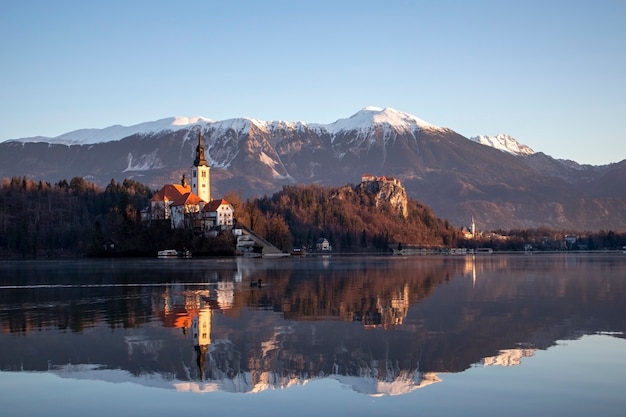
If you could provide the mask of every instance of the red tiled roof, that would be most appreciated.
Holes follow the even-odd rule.
[[[189,192],[173,200],[172,205],[172,206],[191,205],[200,205],[198,204],[204,200],[201,199],[195,194]]]
[[[202,211],[205,212],[215,212],[222,205],[229,205],[230,203],[223,199],[216,199],[218,200],[213,200],[205,205]]]
[[[155,193],[151,199],[151,201],[166,201],[175,200],[190,192],[191,190],[189,186],[185,187],[179,184],[166,184],[156,193]]]

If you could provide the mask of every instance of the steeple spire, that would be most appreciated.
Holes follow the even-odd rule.
[[[198,144],[196,150],[196,154],[194,162],[194,166],[196,167],[201,166],[207,166],[207,163],[204,154],[204,148],[202,140],[202,130],[201,127],[199,131]]]

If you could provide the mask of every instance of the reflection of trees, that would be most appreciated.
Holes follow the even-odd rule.
[[[81,333],[87,328],[91,328],[101,322],[106,322],[110,328],[126,328],[139,327],[149,321],[151,316],[150,295],[145,288],[133,287],[85,288],[66,286],[51,291],[47,288],[45,291],[28,289],[22,290],[10,290],[11,304],[20,305],[19,309],[14,308],[6,312],[6,320],[3,324],[3,330],[12,333],[26,333],[32,331],[56,328],[62,330],[69,330],[76,333]],[[1,300],[2,305],[6,305],[5,300]]]
[[[106,322],[111,329],[140,327],[150,321],[153,315],[163,316],[164,307],[160,302],[162,288],[151,284],[175,282],[179,279],[195,282],[232,282],[234,266],[228,265],[222,270],[193,269],[187,270],[184,264],[134,261],[120,262],[110,265],[105,261],[52,262],[16,263],[3,278],[3,285],[15,287],[0,291],[0,303],[7,318],[0,321],[3,332],[20,333],[55,328],[79,333],[101,322]]]
[[[271,308],[275,311],[280,312],[289,320],[305,320],[336,319],[346,321],[358,321],[366,325],[390,325],[401,324],[408,311],[409,306],[419,302],[430,295],[436,286],[446,282],[453,276],[458,275],[463,271],[464,264],[457,262],[447,262],[443,257],[436,264],[426,263],[416,268],[414,263],[405,267],[382,261],[377,266],[365,264],[360,268],[320,270],[316,269],[298,269],[275,271],[262,271],[255,273],[251,280],[259,279],[271,284],[261,291],[240,293],[244,305],[257,308]]]

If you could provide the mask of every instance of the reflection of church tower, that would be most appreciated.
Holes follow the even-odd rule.
[[[197,345],[193,347],[197,355],[196,362],[200,372],[200,380],[203,381],[205,380],[204,371],[206,356],[208,350],[208,346],[206,345],[201,346]]]
[[[204,152],[204,148],[202,140],[202,129],[200,128],[194,163],[194,168],[192,172],[192,192],[206,202],[210,202],[210,169],[205,158]]]
[[[473,277],[472,278],[472,287],[474,288],[476,284],[477,275],[476,266],[476,255],[472,255],[465,258],[464,275]]]
[[[199,311],[198,315],[193,318],[192,323],[192,330],[194,341],[194,346],[197,356],[197,364],[199,368],[201,380],[204,380],[204,368],[208,346],[211,342],[210,338],[211,322],[211,312],[210,308],[204,308]]]

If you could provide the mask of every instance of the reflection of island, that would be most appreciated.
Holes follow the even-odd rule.
[[[203,265],[182,271],[151,271],[151,285],[127,284],[129,274],[121,269],[118,277],[92,275],[93,282],[79,287],[36,287],[36,291],[0,292],[1,343],[0,368],[7,370],[55,370],[73,377],[126,378],[142,384],[202,392],[211,391],[254,392],[300,384],[315,378],[334,378],[368,395],[394,395],[408,392],[439,381],[438,373],[462,371],[474,365],[512,365],[559,340],[598,330],[623,332],[626,313],[626,283],[605,267],[600,275],[592,263],[579,264],[563,273],[563,266],[544,259],[537,263],[527,258],[495,257],[480,257],[355,260],[332,259],[326,266],[318,259],[271,263],[259,260],[219,263],[213,270]],[[263,287],[249,285],[261,278]],[[41,277],[33,275],[36,284]]]

